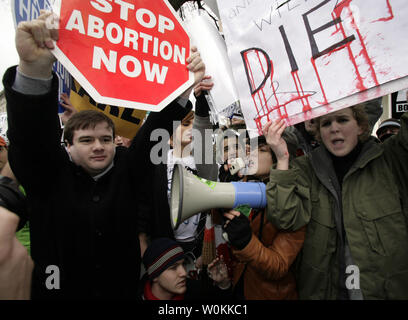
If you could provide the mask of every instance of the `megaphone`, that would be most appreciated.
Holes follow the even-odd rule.
[[[175,164],[172,177],[170,209],[171,221],[174,230],[184,221],[194,215],[206,210],[214,208],[234,208],[241,205],[247,205],[252,208],[262,208],[266,207],[266,192],[265,184],[260,182],[238,182],[224,183],[207,180],[199,177],[189,172],[181,164]]]

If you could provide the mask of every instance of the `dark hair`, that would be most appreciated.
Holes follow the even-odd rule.
[[[364,142],[368,140],[370,138],[371,134],[371,130],[368,119],[367,113],[366,113],[364,104],[360,104],[349,107],[352,111],[354,119],[355,119],[362,130],[362,134],[358,137],[360,142]],[[315,137],[317,141],[322,142],[320,132],[320,128],[321,118],[324,116],[317,118],[316,119],[316,130]]]
[[[112,129],[112,137],[115,137],[115,127],[113,121],[107,116],[103,113],[95,110],[85,110],[79,112],[75,114],[69,119],[64,128],[64,141],[66,141],[72,145],[73,141],[74,132],[78,130],[87,129],[89,128],[94,129],[96,125],[105,122],[107,123],[108,127]]]
[[[194,117],[195,115],[194,111],[191,111],[181,120],[180,125],[190,121],[194,121]],[[170,138],[170,145],[172,149],[173,147],[173,140],[175,131],[174,131]]]
[[[188,122],[186,121],[194,120],[194,115],[195,117],[194,111],[190,111],[181,121],[181,123]]]
[[[261,146],[265,145],[269,146],[268,144],[264,135],[262,135],[255,138],[253,139],[257,139],[257,144],[258,150]],[[271,148],[269,147],[268,150],[270,153],[271,154],[273,163],[277,163],[277,159],[275,154]],[[249,140],[249,141],[250,142],[252,139]]]
[[[287,145],[289,155],[290,159],[291,160],[296,157],[296,153],[298,146],[298,142],[294,134],[291,133],[286,130],[282,133],[282,137],[285,141]],[[253,138],[253,139],[257,139],[257,144],[258,148],[263,145],[268,145],[266,139],[267,138],[263,135]],[[277,163],[277,159],[275,154],[271,148],[269,148],[269,152],[271,153],[272,157],[273,163]],[[250,140],[249,138],[248,142],[249,144],[252,139],[251,138]]]

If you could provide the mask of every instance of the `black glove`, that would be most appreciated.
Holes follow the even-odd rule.
[[[28,217],[26,206],[26,199],[22,192],[20,191],[17,183],[13,180],[7,177],[0,176],[0,206],[1,206],[9,210],[19,216],[20,220],[17,230],[20,230],[27,223]]]
[[[194,93],[194,95],[196,99],[196,103],[195,114],[201,117],[208,117],[209,115],[209,106],[205,96],[207,93],[206,91],[202,91],[200,95],[197,98]]]
[[[252,236],[252,232],[248,218],[242,214],[239,216],[234,218],[224,227],[224,231],[227,233],[230,244],[239,250],[243,249],[247,246],[250,241]]]

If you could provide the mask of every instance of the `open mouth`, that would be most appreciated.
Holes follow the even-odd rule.
[[[333,141],[332,139],[332,144],[335,146],[341,146],[344,142],[344,140],[342,139],[334,139]]]
[[[186,286],[186,280],[184,280],[182,281],[177,284],[179,287],[183,287]]]

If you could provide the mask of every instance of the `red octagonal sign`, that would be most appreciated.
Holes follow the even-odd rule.
[[[193,84],[193,74],[186,69],[186,61],[190,51],[190,41],[175,11],[167,1],[156,0],[61,0],[58,9],[60,20],[60,31],[54,54],[73,76],[97,102],[109,105],[124,106],[158,112]]]

